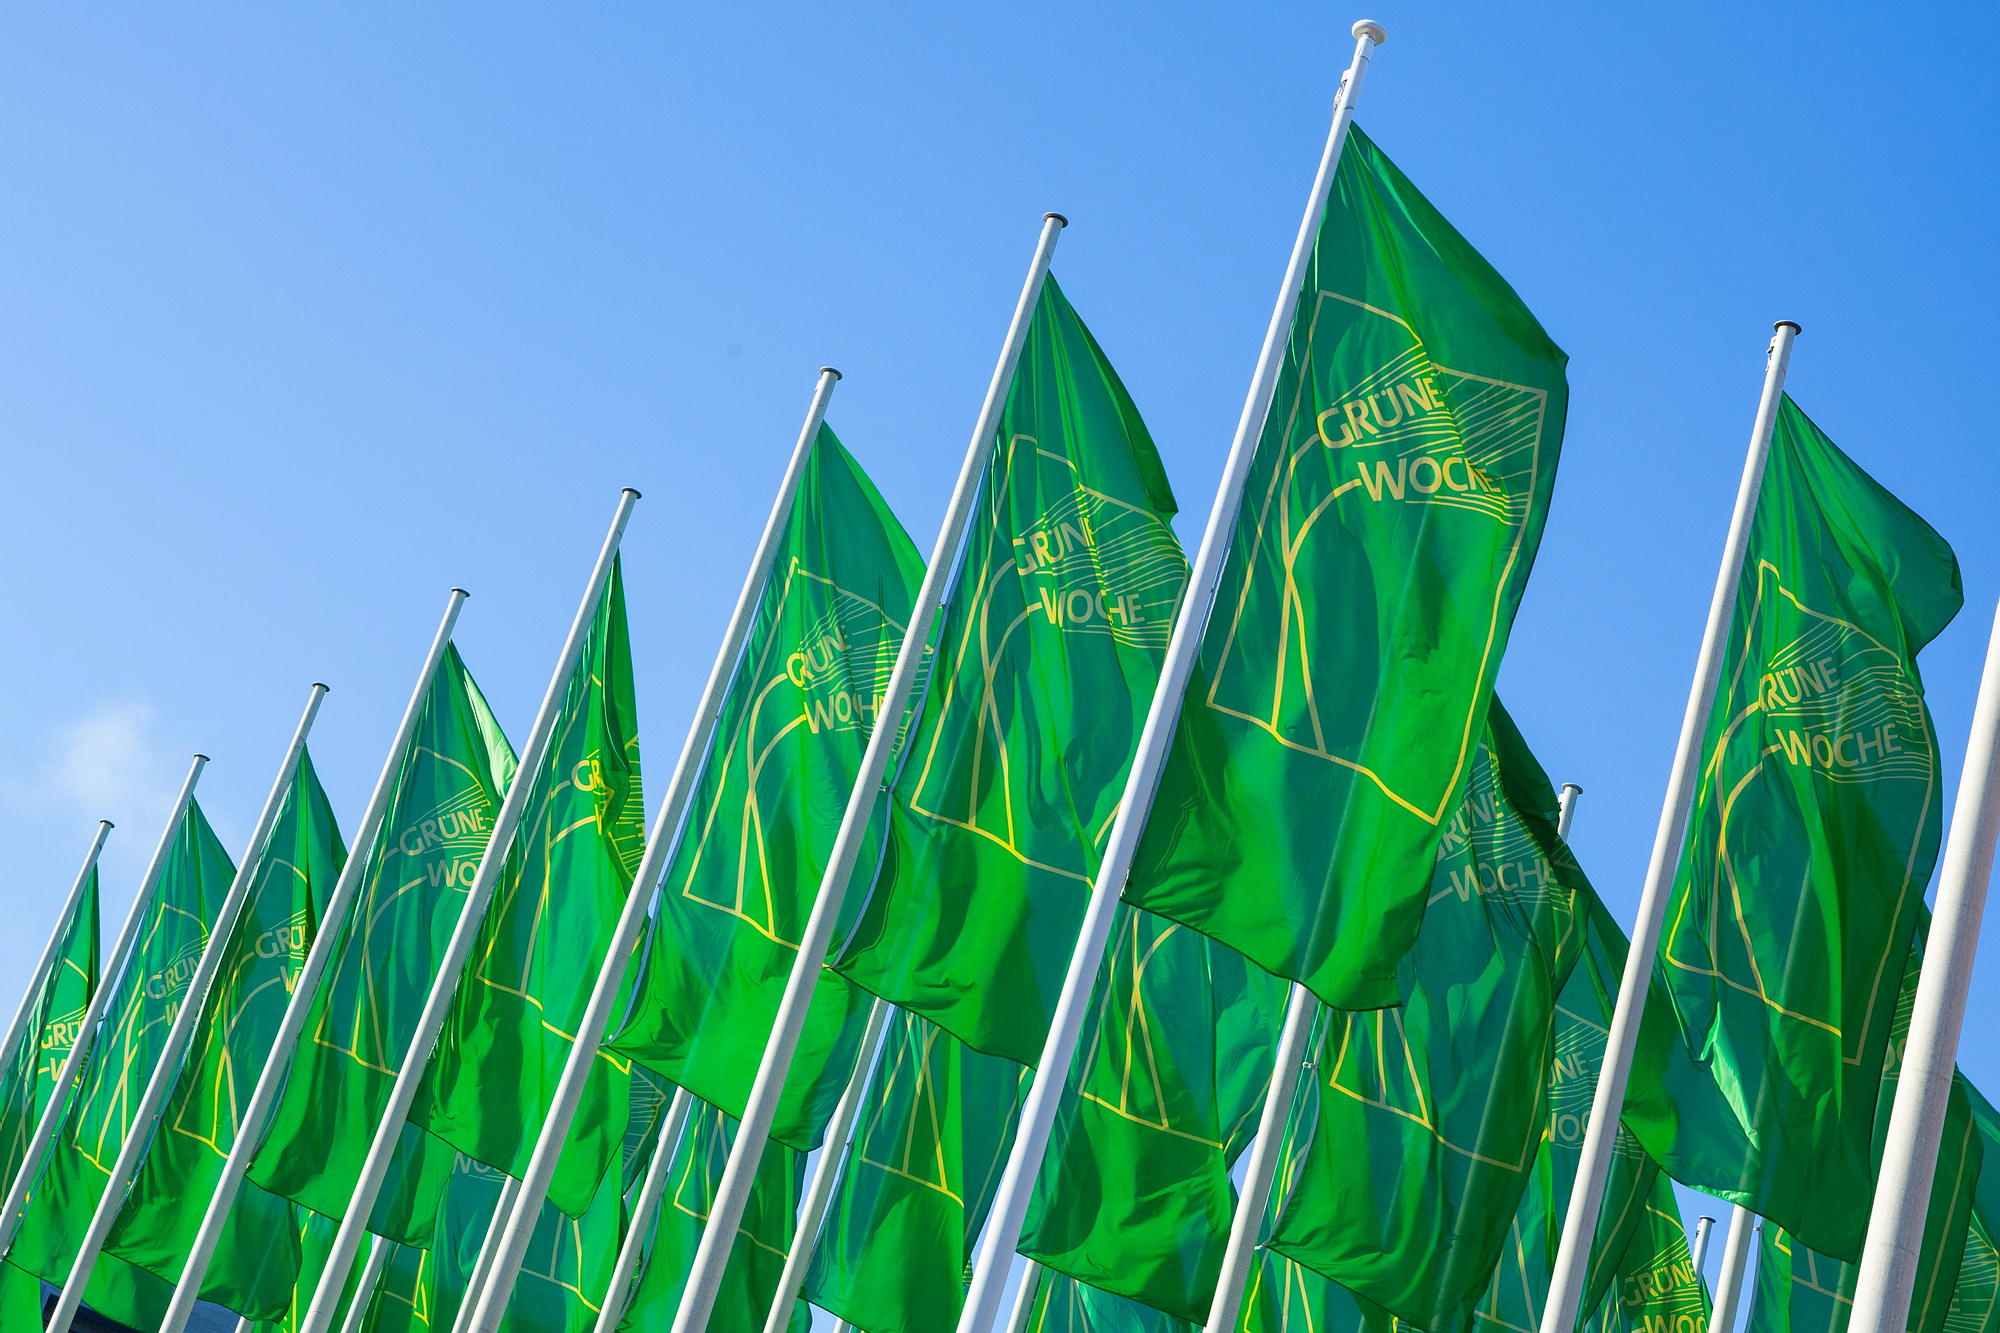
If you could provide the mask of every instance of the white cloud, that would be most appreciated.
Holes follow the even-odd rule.
[[[91,819],[109,818],[123,825],[163,816],[174,796],[174,776],[153,738],[154,709],[144,700],[100,702],[78,718],[51,730],[47,753],[31,779],[7,778],[5,785],[8,797],[18,804],[40,808],[61,807]]]

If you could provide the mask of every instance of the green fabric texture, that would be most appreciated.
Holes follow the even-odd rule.
[[[1092,998],[1071,1078],[1044,1156],[1018,1251],[1091,1286],[1195,1323],[1205,1323],[1228,1238],[1235,1198],[1228,1171],[1255,1132],[1290,986],[1220,945],[1172,921],[1123,907]]]
[[[809,1301],[871,1333],[922,1333],[954,1326],[962,1308],[972,1250],[1005,1167],[1029,1074],[1019,1064],[973,1050],[920,1015],[898,1011],[890,1017],[877,1067],[803,1287]]]
[[[1044,282],[1000,421],[954,591],[944,612],[928,695],[893,791],[881,871],[836,966],[860,986],[933,1021],[975,1049],[1030,1065],[1038,1061],[1187,579],[1187,566],[1171,524],[1177,505],[1146,427],[1104,353],[1051,277]]]
[[[522,822],[409,1118],[466,1154],[519,1178],[525,1174],[643,853],[644,819],[631,655],[620,564],[614,561],[581,653],[571,673],[542,765],[534,778]],[[627,1060],[599,1051],[547,1197],[566,1213],[579,1217],[590,1208],[600,1179],[621,1148],[629,1097]]]
[[[271,1126],[249,1172],[250,1182],[336,1220],[343,1216],[435,975],[486,846],[493,820],[516,767],[515,755],[454,646],[449,646],[427,690],[415,733],[399,762],[395,794],[367,862],[358,898],[312,1006]],[[454,1156],[451,1148],[413,1124],[405,1124],[396,1170],[371,1215],[369,1231],[401,1241],[426,1242]]]
[[[1957,1081],[1966,1094],[1968,1106],[1980,1136],[1982,1160],[1963,1254],[1944,1327],[1946,1333],[1995,1333],[2000,1330],[2000,1114],[1969,1081],[1962,1078]]]
[[[1547,1119],[1557,1002],[1582,952],[1592,888],[1556,831],[1560,807],[1553,787],[1498,699],[1494,700],[1461,807],[1444,830],[1421,934],[1398,966],[1400,1005],[1393,1010],[1338,1011],[1330,1022],[1314,1073],[1321,1086],[1317,1126],[1297,1200],[1281,1221],[1272,1246],[1423,1329],[1446,1329],[1488,1284],[1529,1184]]]
[[[178,1281],[239,1130],[238,1110],[249,1102],[346,854],[335,816],[309,755],[303,751],[189,1046],[189,1053],[105,1250],[171,1283]],[[277,1318],[289,1307],[300,1259],[295,1243],[303,1224],[293,1203],[246,1184],[202,1285],[202,1297],[256,1319]]]
[[[631,1016],[610,1046],[732,1114],[744,1109],[889,678],[924,571],[923,561],[867,475],[824,426],[811,453],[737,670],[718,716],[715,732],[644,946],[644,966]],[[800,1150],[815,1149],[853,1065],[870,999],[837,974],[822,972],[772,1129],[773,1138]],[[856,864],[872,867],[878,855],[872,838]]]
[[[71,917],[60,928],[62,933],[50,973],[24,1016],[21,1042],[0,1084],[0,1187],[10,1187],[27,1154],[29,1142],[56,1089],[57,1077],[80,1031],[83,1016],[96,990],[100,969],[99,869],[93,864]]]
[[[1027,1333],[1195,1333],[1199,1326],[1148,1306],[1080,1282],[1053,1271],[1043,1270],[1036,1277],[1038,1284],[1026,1326]]]
[[[190,800],[103,1020],[90,1059],[7,1256],[7,1262],[59,1286],[64,1283],[128,1133],[151,1130],[131,1123],[235,874],[235,867],[196,802]],[[128,1325],[154,1327],[171,1296],[171,1285],[113,1255],[100,1255],[82,1299],[95,1310]]]
[[[1628,947],[1624,935],[1594,894],[1584,904],[1585,949],[1556,1003],[1545,1127],[1529,1183],[1510,1225],[1492,1278],[1464,1319],[1483,1333],[1538,1333],[1579,1163]],[[1591,1252],[1581,1312],[1599,1309],[1616,1275],[1617,1265],[1640,1224],[1661,1172],[1622,1123],[1614,1139],[1612,1160]]]
[[[1870,1149],[1879,1080],[1902,969],[1940,845],[1942,776],[1915,655],[1951,621],[1963,601],[1957,563],[1948,543],[1855,465],[1786,397],[1780,407],[1738,591],[1686,840],[1669,903],[1650,1005],[1640,1038],[1623,1120],[1673,1178],[1747,1207],[1823,1254],[1858,1260],[1873,1191]]]
[[[301,1256],[296,1283],[282,1310],[272,1317],[259,1320],[253,1324],[253,1333],[296,1333],[304,1319],[333,1245],[338,1225],[332,1220],[294,1205],[292,1229],[282,1248],[288,1252],[295,1250]],[[365,1253],[362,1261],[351,1266],[334,1319],[334,1328],[340,1328],[351,1306],[365,1263]]]
[[[1671,1179],[1658,1172],[1639,1223],[1619,1260],[1616,1279],[1586,1326],[1586,1333],[1706,1333],[1711,1308],[1708,1291],[1694,1265]]]
[[[1359,129],[1352,130],[1338,167],[1200,651],[1124,899],[1206,932],[1341,1009],[1389,1008],[1401,1002],[1397,964],[1417,941],[1443,831],[1462,804],[1501,658],[1542,534],[1567,409],[1566,359],[1508,285]]]
[[[715,1108],[696,1101],[670,1167],[670,1185],[655,1219],[634,1221],[653,1229],[639,1282],[619,1329],[637,1333],[667,1333],[671,1328],[736,1131],[736,1122]],[[803,1156],[777,1142],[768,1142],[761,1158],[707,1327],[710,1333],[761,1333],[790,1249],[803,1167]],[[811,1316],[803,1300],[796,1302],[787,1326],[791,1333],[807,1333]]]

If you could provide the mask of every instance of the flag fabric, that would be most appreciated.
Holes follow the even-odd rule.
[[[925,564],[874,486],[829,428],[822,427],[809,458],[733,682],[718,715],[713,740],[646,939],[637,998],[611,1047],[727,1112],[743,1111],[907,625]],[[821,974],[771,1134],[800,1151],[816,1147],[854,1063],[870,1000],[837,974]],[[878,856],[871,837],[857,864],[871,867]]]
[[[331,806],[307,751],[302,753],[188,1048],[188,1057],[163,1110],[156,1133],[104,1249],[170,1283],[178,1281],[239,1130],[238,1116],[252,1095],[346,854]],[[301,1259],[295,1243],[303,1227],[294,1204],[246,1183],[203,1283],[203,1296],[251,1318],[278,1318],[287,1310]]]
[[[87,1067],[7,1255],[8,1263],[59,1286],[65,1282],[128,1134],[152,1131],[131,1122],[208,940],[209,931],[234,879],[235,868],[197,803],[190,799],[100,1028]],[[114,1256],[101,1255],[82,1299],[92,1308],[123,1323],[154,1327],[172,1293],[170,1284]]]
[[[1320,1048],[1314,1076],[1321,1085],[1317,1125],[1296,1199],[1279,1224],[1272,1246],[1422,1329],[1443,1330],[1487,1286],[1527,1188],[1547,1120],[1557,1002],[1581,953],[1593,890],[1557,831],[1557,794],[1502,705],[1494,700],[1459,811],[1445,826],[1421,933],[1398,967],[1400,1003],[1395,1009],[1336,1012]]]
[[[634,1224],[651,1226],[652,1234],[637,1287],[619,1329],[634,1333],[666,1333],[671,1329],[737,1128],[736,1122],[717,1109],[698,1102],[691,1107],[688,1126],[672,1159],[670,1185],[654,1220],[637,1219]],[[804,1157],[775,1141],[764,1149],[707,1327],[715,1333],[761,1333],[790,1250]],[[812,1320],[804,1302],[798,1301],[787,1326],[791,1333],[806,1333]]]
[[[1277,387],[1256,451],[1194,675],[1124,896],[1127,902],[1187,923],[1344,1009],[1389,1008],[1399,1003],[1398,963],[1418,938],[1439,843],[1470,778],[1496,673],[1542,535],[1567,409],[1566,359],[1511,288],[1357,127],[1349,133],[1308,270]]]
[[[1468,1317],[1482,1333],[1538,1333],[1575,1181],[1628,948],[1624,935],[1594,894],[1581,905],[1585,948],[1556,1004],[1545,1125],[1528,1186],[1506,1232],[1499,1261]],[[1621,1123],[1614,1139],[1611,1160],[1579,1309],[1598,1310],[1616,1276],[1617,1266],[1641,1222],[1661,1171]]]
[[[1623,1119],[1670,1175],[1764,1216],[1819,1253],[1858,1260],[1873,1191],[1870,1148],[1879,1081],[1901,973],[1939,846],[1943,782],[1915,655],[1948,624],[1963,602],[1958,567],[1948,543],[1850,460],[1786,397],[1780,406],[1748,545],[1686,840],[1669,904],[1652,990],[1663,998],[1643,1024]]]
[[[288,1251],[295,1248],[302,1257],[295,1286],[281,1312],[274,1317],[253,1321],[251,1333],[297,1333],[307,1312],[335,1240],[338,1223],[294,1204],[292,1232],[284,1246]],[[365,1254],[362,1261],[351,1266],[335,1313],[333,1327],[341,1328],[354,1299],[365,1264]],[[367,1333],[381,1333],[372,1329]]]
[[[1038,1061],[1148,707],[1188,571],[1171,524],[1177,505],[1152,440],[1122,382],[1052,276],[1047,278],[1033,314],[984,476],[960,575],[943,617],[928,695],[893,790],[881,869],[836,967],[860,986],[939,1025],[975,1049],[1031,1066]]]
[[[1235,1208],[1229,1170],[1255,1133],[1290,986],[1228,949],[1174,922],[1123,907],[1085,1019],[1084,1037],[1045,1153],[1018,1250],[1061,1274],[1199,1325],[1207,1319]]]
[[[565,693],[510,854],[409,1117],[460,1151],[518,1178],[524,1177],[643,852],[644,824],[632,666],[620,564],[615,560]],[[547,1198],[574,1217],[589,1210],[603,1172],[619,1153],[628,1103],[629,1064],[621,1057],[599,1052]]]
[[[1965,1246],[1944,1324],[1944,1333],[1996,1333],[2000,1328],[2000,1115],[1970,1082],[1961,1078],[1956,1082],[1964,1091],[1981,1141],[1982,1165],[1975,1189]]]
[[[99,870],[93,863],[70,919],[59,927],[62,932],[51,971],[25,1013],[21,1040],[0,1084],[0,1181],[9,1188],[25,1157],[36,1128],[56,1090],[58,1075],[80,1031],[81,1021],[95,993],[100,970]]]
[[[1148,1306],[1080,1282],[1050,1270],[1040,1270],[1033,1279],[1038,1283],[1024,1333],[1195,1333],[1200,1326]]]
[[[880,1059],[803,1285],[807,1300],[870,1333],[925,1333],[955,1325],[962,1308],[972,1252],[1004,1170],[1029,1076],[1019,1064],[973,1050],[922,1016],[897,1010],[887,1025]]]
[[[400,761],[394,798],[369,854],[357,900],[310,1011],[269,1130],[249,1172],[250,1182],[336,1220],[344,1215],[437,970],[486,847],[495,814],[514,775],[516,757],[454,646],[448,646],[427,690],[414,735]],[[403,1129],[397,1168],[370,1218],[369,1231],[401,1242],[426,1243],[455,1153],[412,1123]]]
[[[1639,1224],[1619,1260],[1616,1277],[1596,1313],[1585,1325],[1586,1333],[1706,1333],[1711,1308],[1708,1291],[1694,1265],[1671,1179],[1657,1172]]]
[[[390,1253],[371,1291],[366,1294],[362,1327],[365,1333],[430,1333],[438,1323],[444,1323],[434,1305],[436,1250],[376,1238],[370,1244],[389,1246]],[[354,1266],[357,1271],[365,1271],[366,1254]]]

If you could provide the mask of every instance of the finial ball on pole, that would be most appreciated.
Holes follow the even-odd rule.
[[[1377,22],[1371,19],[1363,19],[1354,23],[1351,29],[1351,35],[1357,39],[1366,37],[1377,45],[1385,44],[1387,39],[1385,29]]]

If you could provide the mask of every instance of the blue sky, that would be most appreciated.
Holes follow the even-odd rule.
[[[312,748],[343,819],[356,820],[449,585],[472,589],[458,641],[511,733],[523,736],[620,485],[645,491],[625,546],[645,752],[658,794],[820,364],[846,371],[829,418],[928,550],[1044,210],[1071,217],[1053,267],[1144,411],[1198,536],[1313,169],[1355,13],[1308,6],[1072,5],[1056,6],[339,6],[14,7],[0,27],[0,613],[11,647],[0,659],[0,989],[18,993],[97,817],[119,822],[105,860],[107,904],[123,910],[190,752],[214,756],[199,795],[225,839],[241,845],[311,680],[333,685]],[[1994,465],[1996,13],[1989,5],[1517,6],[1389,3],[1359,121],[1507,277],[1572,357],[1569,429],[1548,529],[1500,687],[1553,778],[1584,785],[1574,842],[1613,911],[1631,921],[1774,318],[1802,323],[1790,388],[1823,429],[1952,540],[1964,568],[1967,608],[1922,659],[1953,790],[2000,578]],[[1961,1067],[2000,1092],[2000,945],[1978,973]]]

